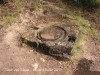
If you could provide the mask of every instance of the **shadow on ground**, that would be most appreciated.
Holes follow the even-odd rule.
[[[36,50],[36,52],[40,52],[39,53],[51,56],[55,59],[61,61],[69,61],[68,57],[59,56],[55,56],[51,54],[53,53],[49,53],[53,51],[50,49],[51,48],[46,45],[47,44],[33,42],[27,40],[23,38],[21,38],[22,43],[23,43],[32,48]],[[58,55],[59,55],[59,54],[58,53]]]
[[[81,61],[80,59],[79,65],[78,63],[77,69],[74,73],[73,75],[100,75],[100,71],[90,71],[90,67],[92,63],[92,61],[91,60],[83,59]]]
[[[4,1],[2,0],[0,0],[0,4],[4,4]]]

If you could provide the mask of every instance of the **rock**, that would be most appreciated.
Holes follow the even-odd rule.
[[[44,62],[45,62],[45,59],[44,58],[40,58],[41,61]]]
[[[38,64],[36,63],[34,64],[32,64],[33,69],[36,70],[38,68]]]
[[[79,27],[75,25],[69,25],[61,24],[63,25],[59,24],[61,25],[54,24],[56,25],[52,25],[47,27],[41,28],[37,30],[33,30],[23,34],[22,39],[23,43],[24,42],[26,41],[28,45],[31,45],[29,46],[37,48],[45,53],[55,57],[68,58],[68,57],[71,53],[73,46],[73,42],[75,42],[77,40],[79,32]]]

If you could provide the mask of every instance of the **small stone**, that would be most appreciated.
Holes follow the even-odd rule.
[[[40,58],[41,61],[44,62],[45,62],[45,59],[44,58]]]
[[[32,64],[32,66],[34,69],[35,71],[38,67],[38,64],[36,63],[34,64]]]
[[[60,65],[63,63],[59,62]]]

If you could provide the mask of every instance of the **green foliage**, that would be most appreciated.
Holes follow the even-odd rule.
[[[9,11],[9,10],[5,8],[0,11],[2,12],[1,15],[4,16],[8,16],[10,12]]]
[[[57,2],[58,2],[60,6],[64,8],[65,6],[62,0],[57,0]]]
[[[73,16],[66,14],[64,14],[60,13],[59,16],[64,19],[74,19]]]
[[[7,26],[5,25],[12,24],[14,21],[15,23],[15,18],[14,18],[10,16],[8,16],[4,21],[2,25],[3,26]]]
[[[21,3],[22,0],[16,0],[15,5],[16,3],[16,8],[18,12],[20,11]]]
[[[36,6],[38,6],[39,2],[39,0],[36,0]]]
[[[83,47],[83,45],[81,44],[84,36],[90,32],[88,32],[89,24],[87,20],[86,20],[81,16],[74,16],[75,18],[75,24],[79,26],[80,30],[78,37],[78,38],[75,43],[73,43],[74,46],[72,52],[71,53],[71,57],[72,57],[78,53],[78,49],[82,49]]]
[[[36,0],[34,9],[36,10],[37,9],[39,4],[39,0]]]
[[[88,21],[86,20],[81,16],[76,16],[76,19],[75,24],[78,25],[78,26],[83,28],[84,27],[89,27],[90,25]]]
[[[97,25],[93,24],[91,26],[91,32],[90,33],[92,38],[96,40],[99,40],[100,42],[100,36],[97,30],[96,31],[96,26]]]
[[[100,0],[73,0],[74,2],[81,5],[82,7],[87,8],[91,8],[91,9],[100,7]]]
[[[67,19],[69,17],[65,14],[59,14],[60,16],[61,17],[65,19]]]
[[[78,53],[77,48],[74,48],[71,53],[71,56],[73,56]]]
[[[3,8],[1,11],[1,16],[5,17],[4,18],[1,24],[2,27],[9,25],[11,25],[14,21],[15,23],[15,17],[13,16],[14,14],[9,10],[11,9]]]

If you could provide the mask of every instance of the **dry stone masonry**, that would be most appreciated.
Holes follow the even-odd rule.
[[[58,58],[58,57],[62,58],[66,58],[70,55],[73,48],[73,42],[77,42],[76,41],[78,37],[79,31],[79,27],[75,25],[71,25],[61,24],[57,25],[59,24],[55,24],[53,25],[52,25],[42,28],[35,30],[30,31],[23,34],[22,37],[22,42],[28,44],[30,46],[40,50],[47,54]]]

